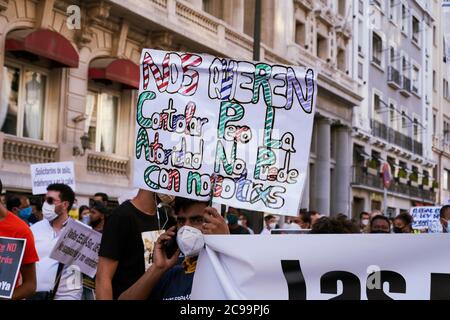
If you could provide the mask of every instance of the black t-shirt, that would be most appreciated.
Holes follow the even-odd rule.
[[[239,225],[235,228],[229,228],[230,234],[250,234],[250,232],[245,228]]]
[[[157,215],[149,215],[142,212],[135,207],[130,201],[126,201],[116,208],[108,218],[104,228],[102,238],[99,256],[109,258],[119,262],[114,276],[112,280],[113,299],[117,299],[120,295],[135,283],[145,272],[144,247],[141,232],[153,231],[159,229]],[[167,229],[171,224],[167,223]]]

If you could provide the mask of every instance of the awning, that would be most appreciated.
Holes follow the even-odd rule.
[[[14,30],[8,34],[5,43],[5,51],[16,52],[27,52],[50,60],[56,62],[56,66],[63,67],[78,68],[79,57],[77,52],[72,45],[69,40],[57,32],[46,29],[23,29],[21,30]]]
[[[139,89],[139,69],[138,65],[129,60],[125,59],[101,58],[92,61],[89,68],[89,79],[99,80],[103,79],[122,84],[123,85],[129,88],[135,89]]]

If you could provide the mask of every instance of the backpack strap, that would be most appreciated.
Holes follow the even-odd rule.
[[[60,278],[61,280],[62,273],[64,266],[64,264],[60,262],[58,265],[57,273],[56,274],[54,287],[52,291],[50,291],[49,300],[54,300],[54,298],[55,296],[60,283]]]

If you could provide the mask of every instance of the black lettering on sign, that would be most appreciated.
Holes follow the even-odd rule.
[[[306,285],[304,277],[300,265],[300,261],[296,260],[281,260],[281,264],[283,272],[287,282],[288,290],[289,300],[306,300]]]
[[[430,295],[430,300],[450,300],[450,274],[437,273],[433,273],[431,274]]]
[[[367,281],[366,292],[368,300],[394,300],[383,291],[383,285],[385,282],[389,283],[389,293],[406,293],[406,281],[404,277],[400,274],[393,271],[389,271],[383,270],[372,273],[368,276]],[[368,285],[371,283],[371,279],[375,278],[379,277],[378,285],[374,286]]]
[[[360,300],[361,294],[361,286],[360,281],[358,277],[352,273],[344,271],[331,271],[323,275],[320,280],[321,293],[326,294],[337,294],[337,282],[340,281],[342,282],[343,290],[341,294],[330,299],[331,300]]]

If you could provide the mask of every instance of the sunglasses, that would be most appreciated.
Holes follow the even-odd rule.
[[[44,200],[46,202],[50,205],[52,205],[56,202],[61,202],[61,200],[57,200],[51,197],[45,197]]]

